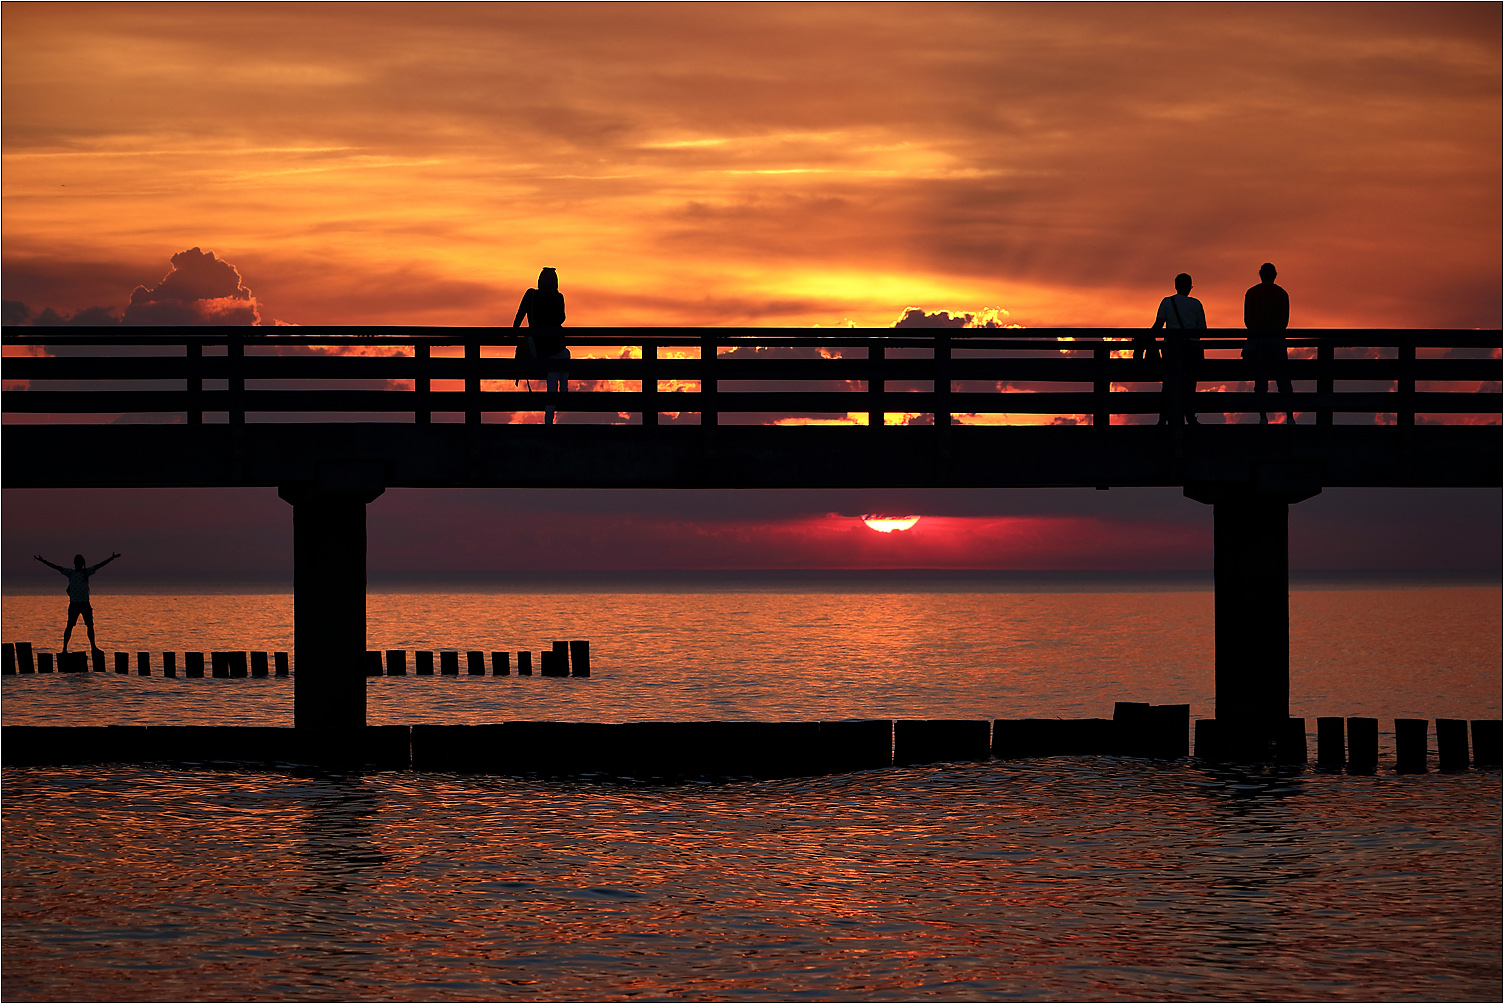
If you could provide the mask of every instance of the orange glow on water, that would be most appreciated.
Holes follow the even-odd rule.
[[[872,529],[882,533],[891,533],[897,531],[907,531],[919,522],[921,516],[905,516],[901,517],[872,515],[865,515],[861,518],[865,524]]]

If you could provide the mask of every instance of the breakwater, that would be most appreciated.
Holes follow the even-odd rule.
[[[0,730],[0,754],[6,764],[174,763],[277,764],[561,776],[593,774],[653,778],[706,777],[794,777],[932,763],[1061,756],[1101,755],[1173,760],[1191,755],[1188,705],[1155,706],[1119,702],[1112,719],[882,719],[806,722],[660,722],[588,723],[521,721],[476,725],[403,725],[334,729],[222,726],[7,726]],[[1500,764],[1500,721],[1437,721],[1437,763],[1444,770]],[[1352,719],[1344,723],[1350,740],[1338,753],[1329,724],[1318,735],[1317,766],[1363,773],[1379,770],[1376,719]],[[1394,770],[1426,771],[1430,762],[1425,719],[1399,719]],[[1282,739],[1281,762],[1306,762],[1304,719],[1291,719],[1291,729]],[[1207,720],[1198,721],[1196,755],[1204,760],[1239,761],[1212,739]]]
[[[0,675],[16,675],[94,672],[127,675],[152,676],[154,671],[153,653],[146,651],[107,653],[99,649],[66,653],[36,652],[28,641],[0,644]],[[286,651],[184,651],[181,675],[191,678],[257,678],[290,676],[293,670]],[[464,654],[464,675],[475,676],[497,676],[512,676],[512,651],[414,650],[411,661],[414,676],[434,675],[436,654],[439,675],[459,675]],[[549,677],[587,677],[591,676],[589,640],[554,641],[550,648],[538,652],[538,675]],[[365,670],[366,676],[408,676],[408,652],[402,649],[366,652]],[[155,671],[166,677],[179,676],[178,652],[165,650],[155,664]],[[516,675],[534,676],[533,651],[516,651]]]

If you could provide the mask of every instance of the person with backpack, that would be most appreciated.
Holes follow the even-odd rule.
[[[1183,396],[1184,420],[1189,424],[1198,424],[1194,409],[1197,370],[1204,356],[1204,351],[1194,331],[1208,328],[1202,302],[1188,295],[1193,287],[1190,274],[1180,273],[1174,279],[1176,293],[1161,300],[1151,332],[1165,327],[1164,353],[1166,373],[1163,385],[1163,403],[1159,424],[1166,425],[1171,421],[1171,388],[1178,388]],[[1171,328],[1181,333],[1170,337]]]
[[[549,397],[545,409],[545,424],[554,424],[556,393],[568,392],[567,364],[570,354],[561,331],[565,318],[565,307],[555,268],[545,267],[540,271],[537,288],[528,288],[523,297],[514,320],[514,327],[520,327],[526,317],[530,331],[519,344],[517,358],[531,358],[545,362],[546,380]]]

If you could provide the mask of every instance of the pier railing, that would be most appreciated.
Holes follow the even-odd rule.
[[[1172,331],[1164,364],[1132,359],[1133,340],[1145,332],[1128,329],[768,329],[568,328],[570,392],[550,395],[541,386],[549,362],[513,358],[520,330],[507,328],[9,328],[3,334],[6,421],[157,421],[193,424],[302,421],[467,422],[541,412],[547,403],[572,416],[619,423],[794,424],[823,421],[844,424],[1133,424],[1191,413],[1224,416],[1228,422],[1263,411],[1313,414],[1317,423],[1499,422],[1501,366],[1499,330],[1292,330],[1285,333],[1294,393],[1259,396],[1247,388],[1260,372],[1240,356],[1249,332],[1215,329],[1201,333],[1202,360],[1191,362]],[[1185,366],[1193,366],[1198,391],[1183,400]]]

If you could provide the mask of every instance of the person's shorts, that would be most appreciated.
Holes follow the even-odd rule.
[[[92,608],[89,602],[70,602],[68,612],[68,627],[73,627],[81,615],[87,626],[92,627]]]

